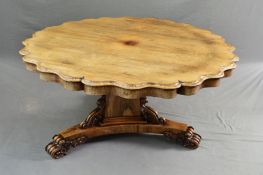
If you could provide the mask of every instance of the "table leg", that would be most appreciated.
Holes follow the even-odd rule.
[[[147,133],[162,134],[166,137],[188,148],[193,149],[198,148],[201,138],[201,136],[195,133],[193,127],[189,126],[186,124],[169,120],[158,116],[158,113],[148,106],[146,106],[147,101],[146,98],[136,99],[123,99],[119,97],[111,96],[102,96],[97,103],[97,108],[92,111],[84,121],[79,124],[65,130],[54,136],[52,141],[46,147],[46,151],[54,158],[59,158],[64,156],[70,149],[80,144],[88,142],[90,139],[107,135],[131,133]]]

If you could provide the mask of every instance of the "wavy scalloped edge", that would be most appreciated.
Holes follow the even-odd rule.
[[[121,82],[111,81],[92,81],[86,80],[81,77],[73,77],[67,76],[44,67],[37,63],[31,60],[29,62],[27,58],[30,58],[30,52],[26,50],[27,43],[26,41],[30,39],[26,39],[23,43],[25,47],[18,52],[23,56],[23,60],[28,70],[33,71],[40,73],[40,78],[43,80],[59,83],[63,85],[65,89],[74,90],[83,90],[86,94],[93,95],[103,95],[112,94],[120,96],[124,98],[137,98],[143,96],[152,96],[164,98],[172,98],[176,96],[176,94],[187,95],[192,95],[198,92],[201,88],[208,87],[217,87],[219,84],[219,79],[225,77],[229,77],[231,74],[233,69],[236,68],[236,62],[240,60],[235,54],[232,60],[232,64],[225,66],[221,66],[219,73],[211,75],[204,75],[199,78],[199,80],[192,82],[181,82],[179,81],[172,84],[162,84],[150,82],[138,84],[129,84]],[[225,43],[229,46],[229,49],[232,53],[235,49],[231,44]],[[161,19],[166,21],[175,23],[175,21],[165,19]],[[37,30],[32,36],[32,38],[36,36]],[[193,25],[184,23],[179,23],[181,24],[188,25],[192,26]],[[212,33],[212,32],[208,30],[202,29],[203,30]],[[156,19],[154,18],[143,18],[146,19]],[[62,24],[63,25],[69,22],[69,21]],[[224,39],[224,38],[218,35],[216,35]],[[130,17],[123,17],[126,18],[132,18]]]
[[[220,80],[220,78],[228,77],[232,75],[233,69],[229,69],[224,71],[222,77],[209,79],[204,80],[201,84],[194,86],[182,86],[178,88],[172,89],[163,89],[151,87],[148,87],[140,89],[136,89],[132,90],[110,85],[108,86],[92,86],[81,83],[83,82],[77,81],[76,82],[70,81],[66,81],[56,74],[47,72],[42,72],[38,70],[36,65],[31,63],[24,62],[27,70],[37,72],[40,74],[40,79],[45,81],[52,82],[60,83],[66,89],[70,90],[79,91],[83,90],[86,94],[91,95],[116,95],[125,98],[132,99],[139,98],[145,96],[151,96],[165,98],[172,98],[176,96],[177,94],[186,95],[193,95],[197,93],[201,88],[211,87],[215,87],[219,86]]]

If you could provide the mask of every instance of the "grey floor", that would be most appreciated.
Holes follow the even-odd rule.
[[[221,81],[221,86],[217,88],[202,89],[198,94],[190,97],[178,95],[175,99],[168,100],[156,98],[149,98],[150,105],[159,111],[161,115],[191,124],[203,137],[200,148],[196,150],[188,150],[166,140],[162,136],[146,135],[118,136],[100,139],[77,148],[64,158],[54,161],[44,150],[44,146],[50,141],[51,137],[62,129],[80,122],[95,106],[95,102],[98,97],[88,96],[81,92],[68,91],[58,84],[40,81],[38,74],[27,71],[21,61],[20,57],[14,58],[2,58],[0,64],[0,174],[25,174],[29,175],[44,174],[54,175],[61,174],[66,175],[81,174],[123,174],[127,175],[142,174],[158,175],[163,174],[186,174],[231,175],[236,174],[243,175],[258,175],[263,174],[263,83],[263,63],[256,63],[240,64],[232,77]]]

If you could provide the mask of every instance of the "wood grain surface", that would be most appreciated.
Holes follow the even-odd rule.
[[[58,82],[64,85],[65,88],[73,90],[84,90],[87,94],[100,95],[115,95],[127,98],[138,98],[142,96],[156,96],[166,98],[172,98],[178,93],[185,95],[191,95],[197,92],[199,88],[217,86],[220,78],[227,76],[236,66],[235,62],[238,61],[238,57],[233,53],[234,47],[226,43],[222,37],[212,33],[210,31],[198,28],[191,25],[163,19],[126,17],[116,18],[85,19],[80,21],[68,22],[58,26],[48,27],[34,34],[32,38],[23,41],[24,47],[20,52],[29,70],[34,70],[41,73],[41,79]]]

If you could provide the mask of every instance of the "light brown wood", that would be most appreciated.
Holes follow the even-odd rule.
[[[139,116],[141,115],[140,106],[140,99],[126,99],[116,96],[108,96],[108,98],[106,98],[106,104],[105,113],[105,117],[114,117],[125,116],[123,117],[130,116]]]
[[[90,141],[90,139],[102,136],[132,133],[146,133],[161,134],[169,138],[186,147],[193,149],[197,148],[202,137],[194,132],[194,129],[186,124],[165,119],[162,117],[158,116],[158,113],[148,106],[146,106],[147,101],[146,98],[136,99],[126,99],[114,96],[102,96],[97,103],[97,108],[92,111],[84,121],[79,124],[62,131],[53,137],[53,141],[46,146],[46,151],[54,158],[59,158],[65,155],[69,149],[83,143]]]
[[[165,98],[172,98],[177,94],[192,95],[198,92],[201,88],[218,86],[221,78],[230,76],[239,58],[233,53],[234,47],[226,43],[223,38],[206,30],[195,27],[191,25],[163,19],[122,17],[123,18],[109,18],[85,19],[80,21],[68,22],[58,26],[48,27],[34,34],[32,38],[23,41],[25,47],[20,51],[27,69],[38,72],[42,80],[61,83],[66,89],[75,90],[83,90],[86,94],[103,95],[97,102],[97,106],[81,123],[63,131],[53,137],[53,141],[46,146],[46,150],[54,159],[63,156],[69,149],[85,142],[92,138],[106,135],[130,133],[149,133],[162,134],[186,147],[194,149],[200,144],[201,136],[194,132],[194,128],[186,124],[169,120],[159,116],[155,110],[147,105],[146,96],[153,96]]]
[[[166,125],[159,125],[147,124],[143,121],[133,122],[135,123],[124,121],[120,121],[115,123],[109,120],[103,126],[97,127],[87,128],[83,129],[78,124],[61,132],[53,137],[53,141],[46,146],[46,150],[52,157],[56,159],[62,157],[67,154],[68,151],[73,147],[75,147],[81,144],[89,142],[91,139],[103,136],[114,135],[119,134],[144,133],[161,134],[182,144],[185,146],[193,149],[196,148],[195,145],[189,144],[186,140],[190,139],[193,143],[196,142],[199,144],[201,137],[191,131],[192,128],[187,127],[187,125],[183,123],[175,122],[167,120]],[[185,137],[186,135],[190,135],[190,137]],[[114,120],[114,118],[109,118]],[[116,118],[120,119],[121,117]],[[187,143],[187,145],[183,144]]]
[[[142,122],[141,124],[137,123],[126,123],[130,121],[131,120],[125,120],[124,121],[122,117],[118,117],[114,119],[120,121],[116,122],[115,120],[115,123],[110,120],[106,121],[104,125],[104,126],[85,129],[80,128],[79,125],[76,125],[63,131],[59,133],[62,136],[66,139],[73,139],[78,138],[84,136],[88,138],[92,138],[102,136],[115,134],[136,133],[150,133],[163,134],[164,132],[171,131],[175,133],[180,133],[178,132],[186,131],[188,125],[183,123],[167,120],[165,125],[147,124],[146,124],[145,120],[144,123],[142,120],[138,119],[139,123],[141,120]]]
[[[201,87],[213,87],[218,85],[219,80],[236,67],[235,63],[239,58],[233,53],[234,47],[226,43],[223,38],[206,30],[195,27],[191,25],[163,19],[123,17],[121,18],[109,18],[85,19],[80,21],[68,22],[58,26],[48,27],[41,31],[35,33],[32,38],[28,39],[23,42],[25,46],[20,52],[29,70],[35,70],[40,72],[41,78],[48,81],[60,82],[66,89],[77,90],[84,90],[87,94],[100,95],[117,95],[126,98],[134,99],[143,96],[155,96],[165,98],[173,98],[177,93],[185,95],[191,95],[197,92]]]

